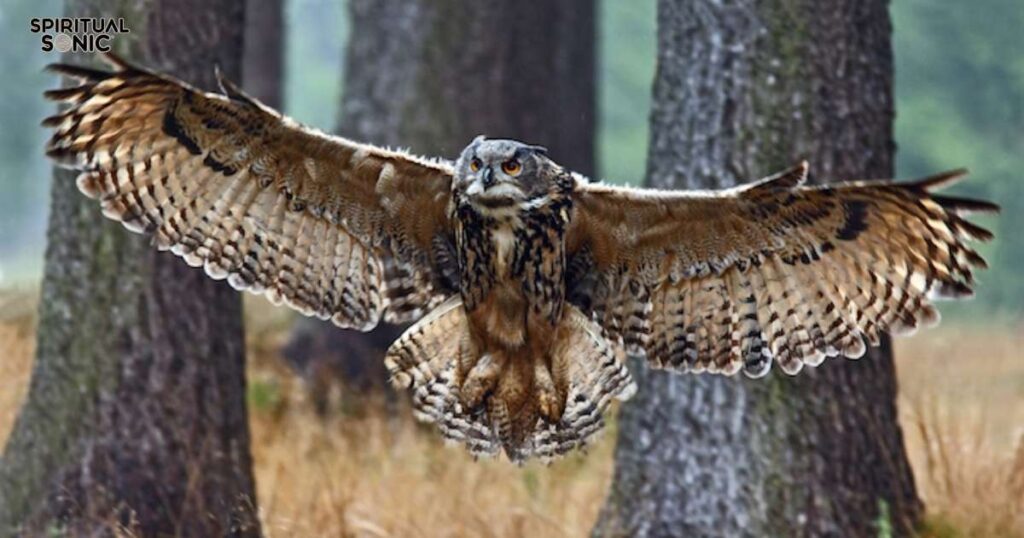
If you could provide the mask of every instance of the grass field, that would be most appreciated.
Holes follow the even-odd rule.
[[[316,418],[300,383],[275,356],[288,328],[288,314],[252,299],[247,301],[251,419],[256,478],[265,532],[270,537],[342,536],[503,537],[526,536],[576,537],[586,535],[596,517],[610,480],[614,433],[607,434],[585,455],[576,455],[549,466],[534,464],[519,468],[500,460],[474,461],[459,448],[445,446],[433,430],[415,423],[406,411],[388,415],[374,405],[365,413]],[[1024,331],[1007,327],[985,328],[949,325],[896,342],[901,418],[919,489],[928,509],[926,537],[1024,537]],[[17,294],[0,297],[0,441],[5,440],[26,391],[31,365],[34,335],[32,295]]]

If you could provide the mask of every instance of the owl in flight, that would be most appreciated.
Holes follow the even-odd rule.
[[[212,277],[341,326],[369,331],[380,321],[416,321],[391,347],[385,362],[395,384],[411,389],[415,413],[476,454],[506,453],[511,460],[555,457],[585,444],[603,425],[602,415],[612,399],[627,399],[635,389],[623,359],[627,353],[645,356],[650,366],[678,371],[764,376],[775,363],[789,375],[832,356],[858,357],[886,331],[903,334],[939,321],[931,298],[970,296],[974,270],[986,264],[966,240],[989,240],[992,233],[962,218],[966,212],[998,210],[992,203],[932,194],[963,175],[959,170],[912,182],[865,181],[806,187],[807,163],[750,184],[719,191],[657,191],[598,184],[553,162],[543,148],[510,140],[474,139],[454,162],[416,156],[327,135],[299,125],[221,79],[222,94],[204,93],[178,80],[107,56],[113,72],[56,64],[50,69],[78,80],[80,85],[49,91],[46,96],[69,105],[42,123],[54,130],[47,154],[80,171],[76,185],[130,231],[150,233],[157,248],[174,252]]]

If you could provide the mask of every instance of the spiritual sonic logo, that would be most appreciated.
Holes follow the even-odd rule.
[[[56,51],[61,53],[72,52],[107,52],[111,50],[113,37],[119,34],[130,33],[123,18],[94,18],[80,17],[74,18],[63,17],[59,18],[33,18],[30,22],[30,29],[32,33],[41,34],[41,50],[45,52]]]

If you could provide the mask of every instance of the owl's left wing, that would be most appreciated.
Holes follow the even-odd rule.
[[[882,330],[900,333],[937,322],[938,313],[928,300],[938,297],[959,297],[972,294],[972,268],[987,266],[966,240],[990,240],[992,233],[962,218],[967,211],[998,211],[994,203],[935,195],[931,191],[965,174],[959,170],[908,183],[869,180],[805,188],[806,162],[797,167],[749,185],[722,191],[655,191],[582,183],[576,195],[573,222],[567,233],[569,300],[582,308],[634,352],[644,351],[651,365],[685,371],[735,373],[741,369],[751,376],[765,375],[774,359],[788,373],[797,373],[805,363],[816,365],[829,355],[861,356],[865,350],[863,337],[875,345]]]
[[[99,202],[105,215],[121,222],[132,231],[151,233],[158,248],[167,249],[239,289],[266,294],[273,302],[284,302],[303,313],[331,320],[339,326],[368,330],[382,317],[395,322],[414,319],[453,292],[448,209],[452,173],[450,164],[359,143],[306,128],[243,94],[227,81],[221,80],[223,94],[205,93],[174,78],[138,67],[111,55],[106,58],[115,70],[103,71],[68,65],[52,65],[51,69],[77,80],[80,85],[46,92],[47,96],[68,106],[42,123],[54,130],[46,151],[54,159],[79,170],[78,187]]]

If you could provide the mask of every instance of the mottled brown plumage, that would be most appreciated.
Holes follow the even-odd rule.
[[[328,136],[298,125],[222,81],[223,96],[201,92],[181,82],[108,56],[113,73],[57,64],[52,68],[81,82],[46,94],[71,106],[43,122],[54,130],[47,154],[81,170],[77,185],[101,204],[104,213],[134,231],[152,233],[157,248],[168,249],[214,277],[346,327],[369,329],[379,321],[419,320],[391,347],[386,362],[395,384],[412,389],[416,413],[477,454],[504,452],[512,459],[551,458],[585,444],[602,427],[602,414],[612,399],[628,397],[634,389],[623,360],[626,352],[645,355],[652,366],[684,371],[764,376],[775,361],[789,374],[838,354],[856,358],[885,331],[904,333],[939,320],[930,299],[970,295],[974,269],[986,264],[965,241],[991,239],[991,233],[962,218],[966,212],[996,210],[992,203],[931,194],[963,174],[957,171],[910,183],[864,181],[806,188],[807,164],[749,185],[717,192],[660,192],[595,184],[549,160],[544,149],[512,141],[476,139],[455,162],[424,158]]]

